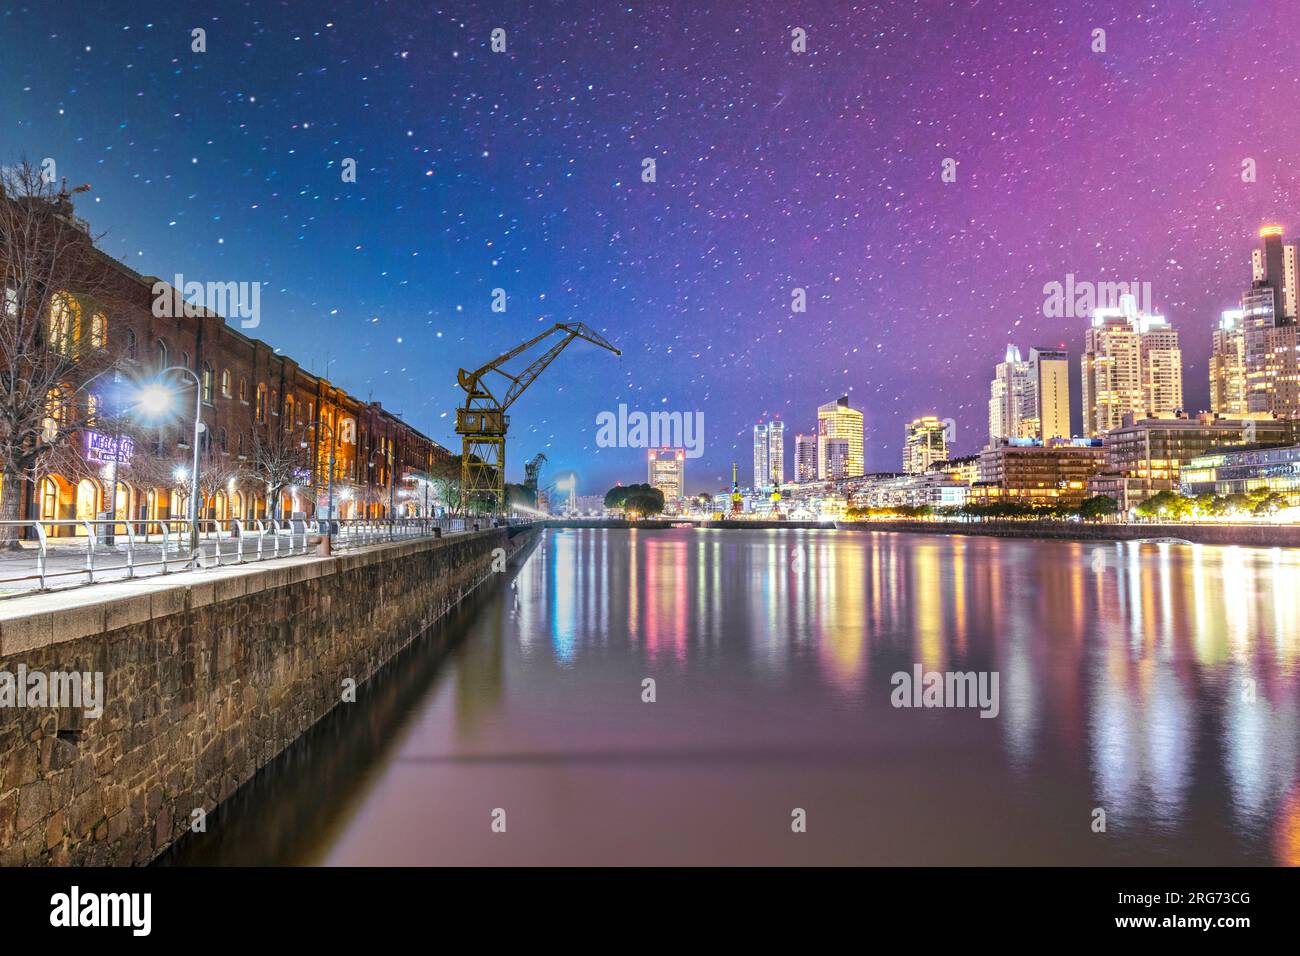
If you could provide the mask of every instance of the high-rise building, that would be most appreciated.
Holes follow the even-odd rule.
[[[797,434],[795,438],[795,480],[799,482],[815,481],[818,476],[818,466],[817,435]]]
[[[1245,313],[1242,309],[1224,310],[1213,334],[1212,351],[1209,367],[1211,410],[1215,415],[1227,418],[1239,418],[1247,413],[1246,358],[1244,329],[1245,325]]]
[[[1173,414],[1183,409],[1182,364],[1178,333],[1163,316],[1138,312],[1134,296],[1121,296],[1120,308],[1094,308],[1085,338],[1085,350],[1081,366],[1084,432],[1090,436],[1100,436],[1120,425],[1125,414],[1133,414],[1137,419],[1162,414]]]
[[[753,488],[757,490],[774,487],[784,482],[784,423],[777,417],[766,423],[760,422],[754,426],[754,473]]]
[[[933,464],[947,460],[947,430],[944,422],[933,416],[923,416],[908,423],[905,427],[905,440],[903,460],[904,472],[908,474],[924,474]]]
[[[823,477],[827,480],[840,480],[850,477],[858,477],[849,475],[851,451],[850,440],[845,438],[832,438],[824,441],[825,459],[826,468]]]
[[[990,387],[989,414],[989,446],[997,445],[1000,441],[1033,436],[1033,410],[1029,363],[1022,361],[1019,349],[1013,345],[1008,345],[1004,361],[995,367],[995,376]]]
[[[1243,331],[1247,411],[1253,413],[1269,413],[1277,417],[1297,417],[1300,413],[1300,333],[1297,327],[1296,282],[1297,246],[1281,242],[1282,226],[1268,226],[1260,231],[1261,247],[1252,252],[1252,286],[1242,295]]]
[[[818,478],[824,480],[837,477],[850,478],[865,475],[864,434],[864,418],[862,412],[849,407],[847,396],[842,396],[834,402],[821,405],[818,410]],[[839,475],[832,474],[831,443],[837,440],[846,442],[844,453],[843,473]]]
[[[684,467],[685,455],[681,448],[654,448],[648,450],[648,474],[647,483],[663,493],[666,510],[672,502],[677,502],[684,496]]]
[[[1068,439],[1071,435],[1069,373],[1068,354],[1063,350],[1035,348],[1030,349],[1029,370],[1029,379],[1032,396],[1033,417],[1036,421],[1036,433],[1029,436],[1047,442],[1053,439]]]

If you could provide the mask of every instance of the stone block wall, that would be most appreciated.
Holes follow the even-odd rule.
[[[492,573],[494,548],[513,554],[532,540],[533,531],[495,529],[441,539],[381,545],[324,559],[311,557],[136,580],[0,602],[0,670],[103,672],[104,714],[93,720],[80,709],[0,707],[0,865],[146,864],[188,829],[195,808],[209,812],[341,701],[348,678],[360,684]]]

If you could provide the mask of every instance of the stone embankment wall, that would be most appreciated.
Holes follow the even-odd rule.
[[[208,813],[342,700],[346,681],[355,681],[360,695],[369,676],[493,573],[493,557],[511,556],[531,542],[536,531],[518,528],[375,546],[326,558],[307,557],[121,582],[0,602],[0,676],[73,671],[104,674],[103,713],[94,719],[82,708],[0,706],[0,864],[144,864],[188,829],[197,809]]]

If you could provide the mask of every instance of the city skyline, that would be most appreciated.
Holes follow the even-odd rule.
[[[688,491],[727,486],[731,461],[746,463],[754,420],[779,414],[798,433],[817,406],[842,393],[866,415],[866,471],[897,469],[904,422],[932,412],[955,418],[959,453],[978,451],[987,400],[985,353],[990,341],[1068,348],[1078,383],[1079,321],[1043,317],[1043,285],[1075,274],[1099,282],[1140,277],[1154,288],[1154,305],[1182,332],[1187,407],[1209,408],[1210,328],[1239,298],[1242,251],[1263,224],[1295,222],[1300,199],[1285,160],[1300,140],[1300,119],[1267,104],[1296,93],[1295,53],[1282,39],[1284,4],[1223,2],[1202,10],[1126,11],[1119,3],[1052,8],[1006,2],[936,20],[917,10],[889,9],[870,19],[837,10],[809,15],[807,55],[790,53],[786,14],[755,7],[721,28],[704,10],[679,9],[679,30],[663,32],[651,18],[583,3],[557,16],[383,12],[359,3],[305,18],[283,10],[212,12],[186,3],[150,19],[115,10],[92,29],[76,27],[75,3],[56,32],[11,13],[0,46],[9,70],[0,105],[11,118],[3,161],[56,159],[59,176],[95,187],[78,204],[111,253],[141,273],[266,282],[260,337],[357,395],[372,396],[454,451],[455,368],[475,365],[549,321],[586,320],[625,350],[615,371],[583,347],[514,410],[515,465],[544,450],[556,471],[577,471],[581,489],[606,488],[640,470],[640,450],[596,447],[594,416],[613,407],[700,409],[708,422],[703,458],[692,463]],[[712,64],[705,78],[674,68],[678,36],[689,36],[689,62]],[[1197,62],[1232,62],[1235,70],[1207,84]],[[487,34],[502,24],[508,51],[491,54]],[[207,53],[190,52],[193,26],[208,29]],[[1089,49],[1097,24],[1108,30],[1107,53]],[[640,181],[643,158],[657,159],[657,182]],[[1193,120],[1215,133],[1189,141],[1182,133]],[[807,312],[791,312],[793,289],[806,290]],[[345,158],[356,160],[355,184],[339,177]],[[507,312],[491,311],[495,288],[506,290]],[[1107,162],[1092,162],[1092,143],[1107,143]],[[944,159],[955,159],[956,181],[941,178]]]

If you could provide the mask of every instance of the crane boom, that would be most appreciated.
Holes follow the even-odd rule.
[[[575,339],[581,338],[621,356],[620,351],[602,336],[582,323],[558,323],[553,327],[506,352],[474,371],[458,370],[458,382],[467,395],[464,405],[457,411],[456,432],[462,436],[461,506],[466,512],[474,505],[489,505],[492,510],[505,509],[505,439],[509,421],[506,411],[564,349]],[[563,337],[516,375],[505,370],[503,365],[556,333],[563,333]],[[500,399],[488,384],[489,373],[496,373],[508,382]]]

